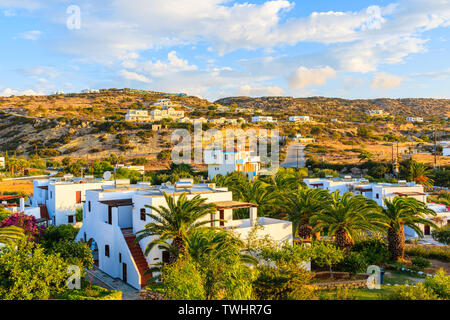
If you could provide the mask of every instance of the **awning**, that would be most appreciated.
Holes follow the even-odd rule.
[[[108,200],[100,201],[100,203],[105,204],[111,207],[129,206],[132,206],[133,204],[131,197],[130,199],[126,199]]]
[[[421,196],[426,195],[425,193],[417,192],[395,192],[393,193],[399,196],[405,196],[403,197],[412,196]]]
[[[234,209],[247,208],[258,207],[258,205],[256,204],[243,202],[233,201],[218,201],[220,202],[216,202],[212,203],[215,204],[217,209],[219,210],[228,209]]]

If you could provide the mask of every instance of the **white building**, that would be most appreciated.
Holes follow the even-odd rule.
[[[5,157],[0,157],[0,168],[5,168]]]
[[[342,178],[313,178],[303,179],[309,188],[315,188],[327,190],[331,193],[337,190],[342,194],[346,192],[352,192],[355,194],[361,194],[368,198],[377,202],[380,206],[384,206],[383,200],[386,198],[390,200],[397,196],[406,197],[412,197],[418,200],[426,203],[426,194],[422,185],[412,182],[400,181],[396,184],[384,183],[369,183],[367,179],[353,179],[349,176]]]
[[[69,176],[64,179],[43,179],[33,180],[33,196],[30,203],[34,207],[39,207],[43,216],[47,215],[54,225],[71,224],[76,224],[75,214],[76,209],[82,207],[82,204],[85,199],[85,194],[87,190],[98,189],[105,185],[114,185],[115,181],[110,181],[94,179],[73,179]]]
[[[154,237],[143,238],[139,243],[135,242],[135,234],[143,229],[152,220],[145,214],[153,211],[146,206],[168,206],[164,197],[164,193],[178,198],[181,194],[185,194],[189,200],[198,195],[205,199],[207,203],[215,203],[217,212],[210,217],[205,218],[209,220],[220,219],[226,221],[212,223],[212,226],[228,229],[245,239],[256,224],[263,226],[258,231],[258,236],[270,235],[275,241],[292,243],[292,224],[288,221],[257,217],[257,208],[255,204],[232,201],[232,193],[225,188],[219,188],[212,184],[198,184],[194,185],[192,180],[186,178],[175,185],[164,184],[160,186],[131,185],[118,188],[107,187],[97,190],[87,190],[83,213],[83,225],[75,239],[89,241],[94,251],[94,259],[97,266],[112,277],[121,279],[137,289],[142,288],[149,277],[144,277],[144,273],[148,270],[148,266],[160,261],[166,261],[167,253],[155,247],[148,256],[144,256],[143,250]],[[249,208],[249,219],[233,220],[233,209]]]
[[[290,116],[289,119],[289,121],[294,122],[308,122],[310,121],[310,117],[308,116]]]
[[[139,109],[135,110],[127,110],[127,112],[125,116],[125,120],[127,121],[131,121],[144,122],[151,121],[151,118],[147,110],[142,110]]]
[[[261,168],[261,161],[259,156],[251,156],[251,151],[247,149],[238,149],[224,150],[215,148],[217,149],[210,149],[204,150],[204,161],[208,166],[208,175],[209,179],[213,179],[216,175],[220,175],[224,176],[232,172],[241,172],[253,180],[258,174]]]
[[[377,116],[388,115],[390,114],[381,109],[374,109],[372,110],[368,110],[367,113],[369,116]]]
[[[80,93],[99,93],[100,91],[101,90],[93,89],[85,89],[80,91],[82,92]]]
[[[441,140],[440,145],[442,145],[443,149],[443,156],[449,156],[450,158],[450,141],[442,141]]]
[[[422,117],[408,117],[407,116],[406,121],[413,122],[422,122],[424,121]]]
[[[252,121],[253,123],[266,122],[275,122],[277,121],[273,120],[273,117],[271,116],[254,116],[252,117]]]

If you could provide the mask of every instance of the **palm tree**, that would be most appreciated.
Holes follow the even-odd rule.
[[[407,179],[410,181],[414,181],[419,184],[423,185],[426,190],[430,190],[433,186],[434,181],[430,178],[433,174],[429,167],[423,163],[419,163],[414,161],[410,161],[407,165]]]
[[[235,236],[224,229],[208,228],[198,229],[192,232],[186,239],[186,247],[189,254],[195,261],[200,262],[202,255],[209,254],[216,257],[225,256],[227,251],[237,248],[241,250],[241,262],[255,265],[259,262],[254,256],[247,254],[242,249],[245,247],[245,243],[239,238]]]
[[[215,205],[205,203],[206,199],[201,198],[199,194],[189,201],[184,193],[175,202],[175,198],[165,193],[164,194],[167,206],[161,206],[157,207],[145,205],[153,211],[147,214],[153,221],[147,224],[143,230],[137,232],[136,242],[148,237],[158,237],[149,242],[145,249],[145,253],[147,256],[156,245],[165,245],[167,240],[173,240],[172,245],[180,254],[184,254],[186,250],[186,237],[195,230],[211,223],[213,220],[206,220],[200,221],[198,220],[216,212]],[[172,252],[170,255],[170,262],[174,262],[177,258]]]
[[[348,251],[349,247],[354,244],[354,238],[359,231],[382,231],[382,224],[379,213],[380,208],[375,201],[369,199],[362,195],[353,195],[353,193],[347,192],[341,196],[338,190],[331,194],[331,198],[325,209],[316,213],[310,218],[310,222],[314,225],[313,232],[317,232],[324,229],[328,230],[328,236],[335,236],[335,242],[339,248],[344,249]]]
[[[298,236],[306,240],[310,240],[311,236],[312,228],[310,224],[310,218],[315,214],[321,212],[325,209],[330,197],[328,191],[320,189],[299,188],[294,192],[285,195],[285,206],[289,220],[293,223],[293,233],[298,232]]]
[[[16,240],[20,239],[24,237],[24,233],[23,229],[15,226],[7,226],[9,227],[4,227],[0,228],[0,243],[9,244],[13,243]]]
[[[406,198],[396,197],[392,200],[384,199],[385,209],[384,207],[381,213],[388,227],[387,235],[388,239],[388,248],[391,254],[391,258],[395,260],[404,257],[405,238],[404,231],[404,226],[407,226],[414,230],[420,237],[423,237],[423,233],[417,224],[424,224],[436,228],[436,225],[431,221],[426,219],[426,215],[436,216],[435,212],[427,207],[426,204],[413,198]]]

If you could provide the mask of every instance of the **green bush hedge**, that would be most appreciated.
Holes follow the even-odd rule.
[[[122,291],[108,290],[104,288],[98,286],[92,285],[87,285],[80,290],[67,290],[62,293],[55,296],[56,299],[67,300],[122,300]]]
[[[411,247],[406,247],[405,250],[406,255],[411,256],[419,256],[430,259],[434,259],[439,260],[445,262],[450,262],[450,250],[447,249],[449,248],[428,247],[428,248],[421,246],[409,246]]]

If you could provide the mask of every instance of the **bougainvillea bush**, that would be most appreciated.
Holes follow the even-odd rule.
[[[13,213],[5,218],[4,220],[0,222],[0,228],[2,227],[15,226],[19,227],[23,229],[26,236],[27,236],[28,240],[37,241],[40,237],[45,229],[45,227],[37,225],[36,217],[27,215],[23,213]]]

